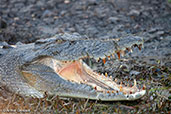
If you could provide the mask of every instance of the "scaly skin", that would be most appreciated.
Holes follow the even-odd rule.
[[[92,58],[98,60],[100,57],[105,63],[105,58],[115,56],[114,54],[118,55],[120,59],[120,55],[124,55],[125,51],[131,51],[132,46],[136,46],[140,49],[142,45],[142,38],[135,36],[130,36],[124,37],[120,39],[90,39],[86,37],[75,33],[73,34],[59,34],[51,38],[39,40],[34,43],[28,44],[18,44],[15,46],[10,46],[6,44],[1,44],[0,53],[0,84],[8,88],[11,92],[19,94],[25,96],[30,96],[40,98],[44,97],[45,92],[50,95],[56,95],[64,97],[86,98],[90,99],[106,101],[134,100],[138,99],[144,96],[146,92],[144,88],[139,90],[136,86],[136,81],[134,80],[134,87],[126,87],[123,85],[119,85],[109,77],[103,76],[105,75],[100,75],[93,71],[87,64],[82,61],[82,59],[87,58]],[[3,49],[5,47],[8,49]]]

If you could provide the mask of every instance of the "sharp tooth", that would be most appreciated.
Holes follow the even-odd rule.
[[[123,91],[123,88],[121,84],[120,87],[120,91]]]
[[[98,58],[97,57],[96,62],[99,62],[100,58]]]
[[[130,47],[130,52],[133,53],[133,51]]]
[[[122,50],[120,52],[123,58],[124,55],[125,57],[125,52],[126,51]]]
[[[120,58],[120,51],[118,51],[117,53],[119,60]]]
[[[110,79],[112,79],[112,76],[110,76]]]
[[[85,83],[87,83],[87,80],[84,80]]]
[[[112,55],[113,58],[115,58],[114,53]]]
[[[134,87],[136,87],[137,83],[135,78],[134,81]]]
[[[105,74],[106,77],[108,77],[107,71]]]
[[[106,63],[106,59],[104,57],[103,61],[104,65]]]
[[[145,84],[144,84],[142,89],[145,90],[146,88]]]
[[[108,60],[110,60],[110,56],[108,56]]]
[[[131,52],[132,54],[133,51],[131,47],[125,49],[129,51],[127,52]]]

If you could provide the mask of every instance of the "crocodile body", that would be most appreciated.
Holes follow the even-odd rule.
[[[5,87],[12,92],[24,96],[30,96],[40,98],[44,97],[45,92],[50,95],[56,95],[64,97],[86,98],[90,99],[106,101],[135,100],[141,98],[146,92],[145,88],[140,89],[136,87],[136,82],[134,79],[134,87],[127,87],[123,85],[119,85],[109,77],[102,75],[100,75],[92,70],[83,60],[86,58],[92,58],[97,60],[101,59],[104,60],[108,57],[111,57],[117,55],[120,59],[120,54],[124,55],[125,51],[131,51],[132,46],[137,46],[139,49],[142,45],[142,38],[137,36],[130,36],[124,37],[120,39],[90,39],[84,36],[75,33],[71,34],[66,33],[64,34],[59,34],[51,38],[38,40],[34,43],[28,44],[16,44],[16,46],[10,46],[6,44],[1,44],[0,53],[0,85]]]

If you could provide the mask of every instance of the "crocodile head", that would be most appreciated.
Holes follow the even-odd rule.
[[[137,46],[140,50],[143,43],[142,38],[137,36],[128,36],[118,39],[89,39],[85,37],[81,36],[77,34],[59,34],[51,38],[39,40],[30,45],[34,48],[28,48],[22,55],[21,59],[22,59],[20,64],[22,64],[20,67],[21,72],[20,74],[29,85],[39,92],[33,95],[37,97],[43,97],[45,92],[51,95],[56,95],[64,97],[86,98],[90,99],[106,101],[134,100],[141,98],[147,91],[143,88],[138,88],[136,84],[136,80],[134,80],[134,86],[130,87],[121,84],[117,84],[112,78],[102,74],[97,73],[90,68],[84,61],[84,59],[91,58],[97,60],[101,59],[105,63],[106,58],[114,57],[119,58],[127,52],[131,51],[133,47]],[[22,48],[24,50],[26,46],[18,46],[18,48]]]

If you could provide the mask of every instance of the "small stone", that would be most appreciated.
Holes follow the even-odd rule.
[[[71,2],[69,0],[65,0],[64,3],[67,4]]]
[[[45,10],[42,16],[44,17],[48,17],[52,15],[53,13],[49,10]]]
[[[41,1],[37,1],[36,6],[41,7],[43,7],[44,3]]]
[[[120,19],[116,17],[109,17],[108,20],[110,23],[117,23]]]
[[[134,9],[132,10],[128,13],[128,15],[135,16],[139,16],[140,15],[140,11]]]
[[[61,16],[64,16],[67,12],[68,11],[62,10],[60,13]]]
[[[67,29],[72,32],[76,31],[75,28],[72,27],[70,28]]]
[[[160,35],[162,35],[166,32],[162,31],[159,31],[155,34]]]
[[[15,9],[16,8],[20,8],[19,9],[24,7],[24,4],[22,3],[18,3],[14,4]]]
[[[134,27],[134,29],[136,29],[140,28],[140,25],[136,24]]]
[[[154,32],[158,31],[158,28],[152,28],[147,32],[151,33],[155,33]]]
[[[98,33],[98,31],[96,27],[90,27],[88,28],[87,28],[86,32],[88,35],[93,34],[93,35]]]
[[[58,16],[54,16],[54,19],[58,19],[59,17]]]
[[[108,0],[116,6],[116,8],[117,8],[125,10],[128,10],[130,5],[128,0]]]
[[[19,17],[15,17],[14,20],[17,21],[19,20]]]

